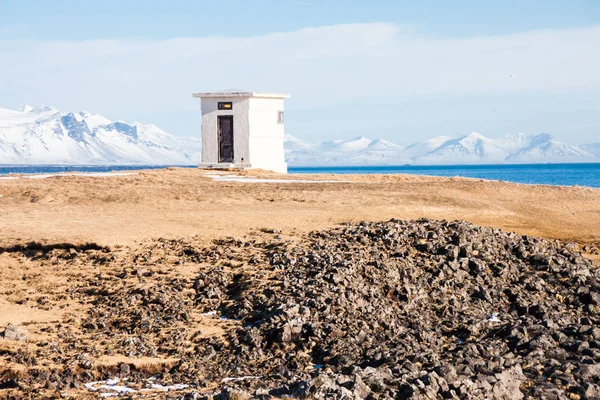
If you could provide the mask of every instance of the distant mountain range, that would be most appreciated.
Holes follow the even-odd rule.
[[[192,165],[200,162],[201,148],[201,138],[173,136],[151,124],[131,123],[110,120],[98,114],[83,111],[78,113],[65,113],[48,106],[34,108],[26,106],[18,111],[0,109],[0,164],[129,164]],[[285,140],[286,159],[290,166],[357,165],[394,165],[417,164],[425,165],[458,164],[547,163],[600,162],[600,143],[577,146],[555,140],[550,134],[527,135],[513,134],[493,139],[477,133],[472,133],[466,136],[457,138],[441,136],[404,147],[383,139],[358,138],[320,142],[309,142],[287,134]]]
[[[494,139],[486,137],[478,133],[472,133],[466,136],[455,138],[441,136],[404,147],[382,139],[373,140],[363,137],[359,137],[347,140],[339,140],[316,143],[305,141],[287,134],[285,144],[287,161],[291,165],[317,166],[326,165],[401,165],[410,164],[433,165],[468,164],[542,163],[573,163],[600,162],[600,143],[581,146],[567,144],[556,140],[549,134],[544,133],[536,135],[512,134]]]

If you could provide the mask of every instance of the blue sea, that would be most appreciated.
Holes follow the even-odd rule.
[[[588,163],[586,164],[529,164],[507,165],[461,165],[439,166],[386,166],[364,167],[290,167],[288,172],[303,174],[322,173],[345,174],[407,174],[454,177],[455,176],[493,180],[497,180],[528,184],[539,184],[569,186],[577,185],[600,188],[600,163]]]
[[[513,182],[529,184],[540,184],[570,186],[576,185],[600,188],[600,164],[533,164],[511,165],[485,165],[467,166],[463,165],[443,166],[363,166],[341,167],[289,167],[289,173],[296,174],[408,174],[438,176],[456,176]],[[165,166],[148,165],[144,166],[74,166],[52,165],[0,165],[0,174],[24,174],[47,173],[76,172],[102,172],[165,168]],[[185,166],[184,167],[195,168],[195,166]]]

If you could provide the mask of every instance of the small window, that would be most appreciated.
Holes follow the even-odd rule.
[[[278,122],[279,124],[283,124],[284,122],[284,113],[283,111],[279,111],[278,114]]]
[[[218,102],[218,110],[232,110],[232,102]]]

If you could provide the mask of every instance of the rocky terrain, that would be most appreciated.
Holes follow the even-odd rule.
[[[0,248],[0,255],[22,262],[35,262],[38,269],[60,268],[71,272],[69,288],[37,300],[43,308],[59,307],[65,301],[80,305],[81,317],[66,314],[61,321],[42,327],[54,340],[32,342],[29,346],[0,347],[0,359],[6,366],[0,376],[0,391],[9,396],[82,397],[121,393],[136,399],[158,394],[171,399],[270,397],[376,399],[509,399],[532,398],[559,399],[600,399],[600,272],[595,264],[583,256],[577,245],[500,231],[459,221],[419,220],[415,221],[362,222],[300,235],[266,229],[242,238],[219,239],[208,245],[196,238],[147,241],[134,248],[109,248],[91,244],[47,246],[37,244]],[[6,326],[4,341],[28,344],[27,327]]]

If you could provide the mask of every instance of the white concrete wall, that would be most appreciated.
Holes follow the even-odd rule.
[[[218,136],[217,123],[219,115],[233,115],[234,145],[234,164],[244,167],[244,164],[250,164],[251,168],[257,168],[279,172],[286,173],[287,169],[284,152],[284,124],[278,124],[278,117],[279,111],[284,111],[284,99],[234,97],[230,98],[201,98],[202,118],[202,165],[218,164]],[[218,110],[218,102],[232,102],[232,110]]]
[[[287,173],[287,166],[285,162],[284,147],[284,124],[278,124],[278,115],[279,111],[284,111],[284,99],[257,98],[249,98],[249,118],[250,128],[249,147],[250,151],[252,168],[259,168],[283,173]]]
[[[249,98],[201,98],[202,120],[202,164],[211,164],[218,163],[218,153],[219,149],[217,119],[218,115],[233,115],[234,145],[234,164],[250,163],[249,138]],[[218,102],[232,102],[233,110],[218,110]]]

